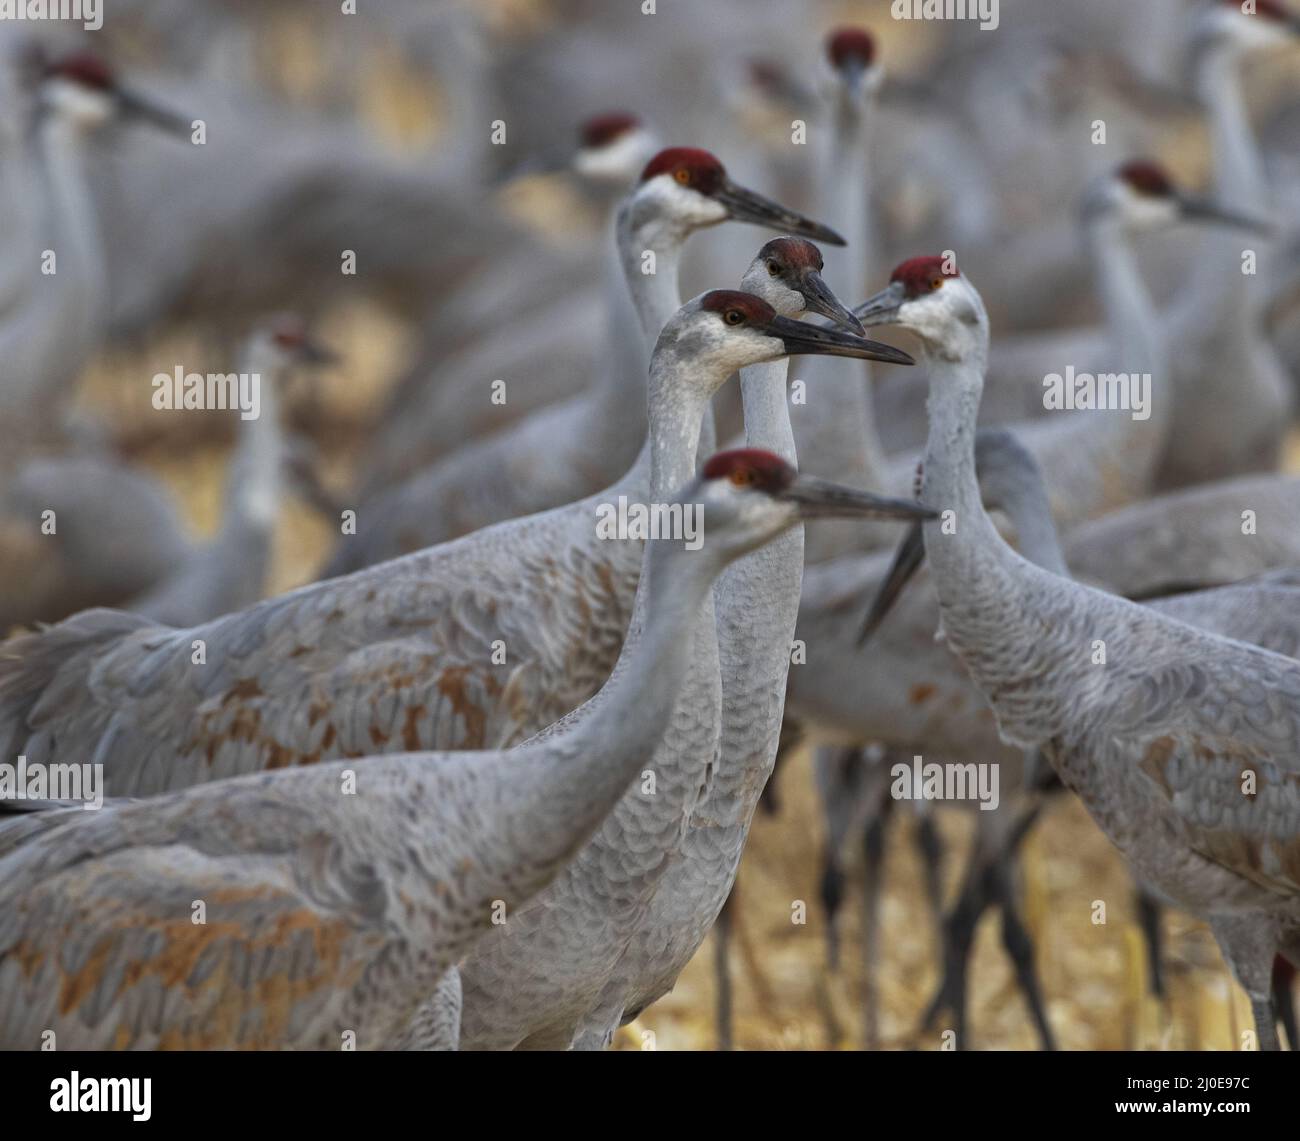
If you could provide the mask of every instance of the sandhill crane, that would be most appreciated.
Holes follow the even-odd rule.
[[[0,414],[6,434],[28,444],[58,424],[74,382],[102,336],[107,312],[108,292],[95,207],[88,185],[87,162],[91,136],[116,119],[146,122],[172,132],[188,131],[189,123],[125,87],[98,55],[84,53],[62,56],[46,64],[39,92],[40,116],[39,155],[44,177],[28,176],[28,192],[39,186],[43,197],[45,239],[55,258],[52,264],[19,248],[5,253],[24,258],[27,286],[0,322]]]
[[[718,635],[701,694],[721,683],[716,706],[681,725],[673,742],[681,757],[670,768],[684,771],[683,788],[661,786],[652,800],[630,801],[560,881],[495,939],[485,942],[461,968],[466,997],[461,1041],[466,1048],[576,1045],[599,1048],[622,1022],[667,991],[699,945],[727,895],[756,801],[773,760],[802,559],[798,531],[759,560],[748,560],[720,584],[715,603]],[[742,288],[760,290],[786,316],[812,308],[837,314],[837,302],[821,282],[822,255],[810,242],[783,237],[766,243],[742,280]],[[782,361],[771,367],[756,365],[742,371],[748,443],[793,458]],[[606,899],[611,866],[619,869],[617,897]],[[662,835],[668,834],[671,858],[665,868]],[[639,838],[629,855],[627,835]]]
[[[614,232],[616,208],[660,147],[651,129],[634,115],[610,111],[583,121],[571,165],[581,191],[595,201],[601,224],[598,233],[602,246],[591,252],[568,240],[560,257],[525,257],[514,272],[482,274],[421,325],[421,345],[391,394],[377,425],[359,484],[363,496],[371,497],[485,435],[505,431],[525,416],[557,401],[577,396],[586,388],[614,385],[611,374],[619,363],[632,358],[639,377],[649,353],[629,296]],[[448,355],[447,333],[454,328],[458,335],[469,322],[483,326],[485,333]],[[506,311],[516,315],[508,337],[485,335],[493,314]],[[507,382],[509,395],[504,404],[484,398],[495,378]]]
[[[604,375],[593,392],[539,413],[506,433],[495,435],[408,479],[360,510],[357,534],[343,537],[326,573],[340,573],[438,543],[496,521],[570,502],[604,485],[631,462],[643,438],[643,421],[621,413],[628,404],[642,406],[643,349],[623,331],[610,329],[609,345],[614,351],[603,364]],[[719,161],[708,152],[690,148],[670,148],[653,157],[618,212],[616,232],[619,263],[647,341],[652,341],[679,304],[677,271],[684,243],[693,231],[729,220],[746,221],[842,244],[843,240],[833,231],[732,182]],[[830,314],[844,320],[842,307]]]
[[[168,631],[132,615],[90,610],[46,631],[12,640],[0,652],[0,730],[4,751],[44,760],[100,749],[110,794],[149,794],[242,772],[397,749],[506,747],[526,738],[588,699],[607,676],[625,634],[639,570],[640,541],[610,542],[592,523],[601,504],[648,503],[652,487],[664,494],[662,473],[690,470],[707,401],[736,367],[789,353],[838,353],[907,362],[907,354],[848,334],[778,317],[762,300],[717,290],[687,303],[669,325],[650,367],[650,438],[637,463],[620,481],[596,496],[342,579],[317,583],[187,631]]]
[[[825,48],[833,79],[818,191],[821,212],[844,225],[853,261],[834,282],[845,296],[862,294],[872,277],[874,248],[868,158],[870,127],[876,95],[884,78],[873,37],[864,29],[845,27],[836,29],[827,37]],[[815,377],[821,386],[793,414],[795,441],[813,471],[838,479],[859,480],[869,486],[880,486],[883,480],[883,458],[872,415],[869,372],[831,367],[824,362],[809,362],[804,371]],[[822,527],[812,529],[808,541],[809,559],[815,562],[844,549],[845,544],[862,538]]]
[[[1039,808],[1034,802],[1017,811],[979,815],[976,842],[963,884],[947,920],[944,981],[924,1020],[927,1026],[944,1005],[955,1009],[959,1040],[964,1040],[965,973],[976,924],[987,905],[997,902],[1004,910],[1004,923],[1021,927],[1010,892],[1012,879],[1007,870]],[[1167,584],[1186,593],[1149,602],[1153,610],[1206,630],[1293,657],[1300,653],[1300,625],[1294,616],[1300,588],[1295,572],[1289,569],[1262,574],[1241,584],[1197,591],[1187,579]],[[1004,512],[1019,540],[1019,553],[1036,565],[1068,577],[1067,560],[1056,535],[1038,463],[1010,431],[983,429],[976,435],[975,459],[984,507]],[[907,583],[920,567],[925,553],[920,525],[911,528],[885,578],[879,584],[864,633],[879,630]],[[1096,524],[1091,529],[1097,548],[1111,551],[1134,538],[1129,523],[1110,534]],[[926,613],[922,628],[933,629],[939,614],[932,590],[925,590],[904,621],[915,622],[914,614]],[[1014,960],[1018,960],[1017,942],[1032,956],[1027,934],[1010,932],[1006,942]],[[975,745],[982,733],[971,724],[971,756],[993,757],[997,753]],[[1153,983],[1159,980],[1158,945],[1150,943]],[[916,654],[948,654],[931,641],[929,647],[915,646]],[[956,723],[969,722],[969,715],[956,712],[948,714]],[[1149,910],[1151,901],[1139,895],[1140,905]],[[1156,918],[1146,913],[1144,928]],[[1196,536],[1183,545],[1197,546]],[[936,688],[951,689],[952,680]],[[928,696],[943,699],[947,692]],[[941,667],[931,677],[943,676]]]
[[[1269,243],[1252,240],[1248,246],[1258,257],[1254,272],[1244,272],[1241,237],[1224,231],[1203,238],[1184,288],[1161,319],[1161,335],[1167,346],[1173,394],[1167,440],[1155,474],[1156,486],[1165,488],[1275,467],[1290,405],[1290,384],[1271,344],[1261,333]],[[1252,16],[1230,0],[1216,0],[1197,14],[1193,27],[1193,57],[1196,88],[1208,114],[1214,159],[1216,199],[1259,221],[1275,214],[1241,90],[1244,60],[1295,37],[1300,24],[1277,3],[1260,4]],[[1111,368],[1105,329],[1081,329],[1061,334],[1033,335],[992,347],[990,369],[994,378],[1021,377],[1036,385],[1046,367],[1058,369],[1067,361],[1083,372]]]
[[[931,431],[925,454],[924,496],[957,525],[947,536],[932,522],[924,532],[946,639],[992,706],[1002,738],[1015,745],[1039,748],[1143,879],[1169,901],[1207,919],[1234,976],[1250,998],[1261,1047],[1278,1047],[1270,985],[1275,954],[1300,961],[1300,884],[1295,873],[1297,742],[1300,737],[1300,664],[1279,654],[1201,631],[1153,610],[1066,580],[1027,562],[1005,545],[982,509],[974,466],[974,438],[988,345],[988,320],[977,290],[940,258],[920,258],[898,267],[889,286],[859,308],[864,323],[906,326],[921,338],[929,368]],[[1106,652],[1105,664],[1095,665],[1099,646]]]
[[[195,547],[166,579],[126,605],[127,610],[159,623],[177,627],[190,627],[251,605],[265,596],[270,566],[272,536],[285,475],[290,466],[290,448],[284,437],[280,408],[281,390],[295,366],[325,363],[333,356],[310,337],[301,318],[284,314],[254,330],[241,363],[241,372],[259,377],[260,410],[256,418],[241,422],[238,442],[228,465],[224,495],[225,507],[220,526],[212,541]]]
[[[802,478],[777,457],[754,450],[717,455],[673,500],[679,508],[698,503],[707,537],[698,550],[680,538],[657,538],[646,548],[646,625],[577,726],[506,751],[370,758],[357,774],[351,761],[247,776],[104,811],[44,832],[5,856],[0,894],[0,1039],[10,1048],[31,1047],[46,1030],[73,1048],[337,1048],[349,1032],[359,1048],[380,1048],[402,1038],[414,1006],[441,985],[449,968],[488,930],[501,903],[512,911],[545,886],[593,833],[656,749],[687,675],[699,612],[723,566],[778,536],[808,514],[875,513],[875,498]],[[190,939],[196,898],[211,909],[198,946]]]

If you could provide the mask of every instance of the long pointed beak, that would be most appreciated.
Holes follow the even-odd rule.
[[[915,364],[914,359],[906,353],[885,344],[863,338],[836,328],[817,326],[782,316],[776,316],[761,329],[765,334],[781,340],[788,355],[830,355],[908,365]]]
[[[118,86],[114,89],[117,102],[123,114],[128,118],[149,124],[173,134],[188,136],[192,130],[192,120],[159,104],[131,89]]]
[[[873,599],[857,638],[857,645],[862,646],[876,631],[924,560],[925,552],[922,526],[918,523],[910,528],[899,547],[883,582]]]
[[[853,309],[855,314],[859,318],[864,326],[876,326],[894,323],[898,313],[906,299],[906,289],[900,282],[894,282]]]
[[[811,476],[798,474],[791,485],[779,493],[778,498],[796,505],[802,518],[847,517],[914,521],[937,518],[937,514],[913,500],[884,497]]]
[[[305,364],[317,366],[325,366],[339,363],[341,356],[336,350],[312,338],[308,337],[303,339],[298,351],[299,359]]]
[[[726,207],[732,220],[749,222],[791,234],[839,246],[846,246],[846,240],[835,231],[746,188],[740,186],[726,178],[721,186],[711,196]]]
[[[1268,221],[1243,215],[1226,208],[1207,198],[1179,194],[1176,199],[1181,217],[1187,221],[1220,225],[1245,230],[1263,235],[1271,233],[1275,227]]]
[[[803,296],[808,310],[823,315],[838,325],[849,329],[859,336],[865,336],[865,330],[858,318],[840,302],[817,271],[810,270],[803,274],[800,282],[799,289]]]

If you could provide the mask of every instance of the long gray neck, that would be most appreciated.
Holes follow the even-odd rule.
[[[1097,446],[1108,440],[1112,451],[1117,449],[1129,478],[1148,486],[1156,468],[1167,437],[1177,394],[1173,389],[1160,318],[1139,270],[1127,236],[1113,218],[1102,216],[1088,223],[1087,237],[1113,350],[1113,370],[1150,376],[1150,417],[1139,421],[1124,409],[1079,414],[1092,417],[1087,430]]]
[[[796,439],[807,464],[816,474],[858,486],[881,487],[884,479],[885,453],[876,426],[870,386],[872,372],[867,362],[816,357],[797,360],[790,375],[807,383],[806,404],[794,409]],[[829,153],[824,157],[819,196],[822,214],[843,230],[849,247],[833,255],[824,274],[834,290],[852,304],[868,294],[868,283],[874,279],[868,148],[871,110],[849,106],[841,99],[835,106]],[[847,529],[822,525],[809,531],[809,559],[817,562],[861,541],[861,535],[854,537]]]
[[[787,385],[789,358],[782,359],[744,367],[740,373],[740,379],[747,446],[771,451],[787,462],[797,464],[796,445],[788,406]]]
[[[1262,163],[1252,130],[1240,80],[1240,59],[1232,47],[1208,47],[1195,74],[1198,93],[1209,117],[1215,176],[1214,182],[1216,195],[1233,209],[1252,216],[1264,218],[1268,216],[1271,203]]]
[[[1229,208],[1266,221],[1271,215],[1270,195],[1241,87],[1241,59],[1229,45],[1207,46],[1198,62],[1195,83],[1209,120],[1214,170],[1214,196]],[[1260,284],[1267,272],[1266,264],[1270,242],[1265,238],[1218,226],[1204,232],[1197,248],[1197,269],[1190,288],[1180,294],[1174,321],[1175,329],[1203,328],[1209,314],[1218,322],[1236,318],[1247,322],[1260,304]],[[1249,247],[1258,251],[1257,274],[1249,275],[1240,273],[1242,249]]]
[[[616,229],[624,274],[647,344],[654,347],[661,331],[681,306],[679,271],[683,250],[689,231],[673,226],[656,225],[636,226],[633,220],[632,197],[624,201],[617,214]],[[710,455],[715,448],[716,434],[711,407],[705,407],[698,447],[699,455]],[[654,253],[654,273],[643,272],[645,252]]]
[[[53,112],[41,122],[39,142],[46,173],[47,216],[44,228],[57,262],[52,286],[58,301],[53,301],[48,291],[44,296],[45,320],[33,323],[33,328],[50,330],[50,342],[42,347],[40,369],[3,386],[11,396],[52,419],[69,395],[89,354],[98,342],[106,308],[106,274],[94,200],[89,191],[86,163],[90,141],[82,127]],[[48,320],[57,313],[58,321]]]
[[[1150,372],[1153,376],[1164,371],[1164,355],[1157,311],[1140,273],[1129,241],[1115,219],[1100,217],[1089,224],[1087,231],[1088,243],[1109,332],[1118,357],[1114,364],[1119,369],[1131,372]]]
[[[611,211],[603,268],[603,292],[606,308],[605,355],[589,406],[590,428],[610,454],[633,454],[645,437],[647,425],[644,413],[646,402],[646,375],[650,354],[637,305],[633,301],[633,285],[620,246],[616,216]]]
[[[639,638],[629,640],[609,681],[591,705],[591,713],[568,734],[550,736],[505,755],[515,776],[503,785],[510,814],[518,823],[506,833],[516,839],[525,871],[515,886],[532,891],[549,881],[557,866],[570,860],[612,810],[635,776],[648,764],[671,719],[693,655],[696,627],[718,566],[709,544],[694,552],[684,550],[680,543],[656,540],[649,544],[639,592],[646,594],[649,619]]]
[[[650,480],[650,495],[654,502],[667,502],[675,492],[695,475],[697,446],[701,433],[701,427],[709,412],[709,396],[715,387],[702,384],[703,378],[689,359],[683,359],[671,345],[663,345],[656,353],[650,367],[648,398]]]
[[[221,542],[243,551],[248,556],[258,555],[265,560],[274,527],[282,490],[284,443],[279,412],[279,389],[285,378],[283,365],[265,353],[249,350],[241,365],[241,372],[259,377],[260,410],[257,419],[240,420],[238,441],[228,469],[226,488],[226,507],[221,526]]]

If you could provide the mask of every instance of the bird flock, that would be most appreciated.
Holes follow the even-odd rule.
[[[1300,477],[1286,473],[1300,356],[1300,12],[1281,0],[1100,0],[1094,5],[1004,0],[994,20],[922,19],[863,2],[860,23],[770,0],[629,6],[398,1],[324,18],[289,0],[273,13],[218,3],[122,5],[114,27],[0,26],[0,1046],[10,1049],[602,1049],[664,996],[712,935],[717,1045],[735,1043],[732,953],[747,904],[742,858],[757,811],[783,814],[789,757],[808,749],[821,820],[805,891],[826,920],[825,974],[841,972],[849,882],[861,879],[860,1043],[881,1048],[887,830],[904,811],[914,819],[938,978],[910,1044],[970,1048],[970,966],[979,922],[993,908],[1028,1026],[1045,1050],[1061,1036],[1021,894],[1027,836],[1073,797],[1128,868],[1154,995],[1167,998],[1166,910],[1206,924],[1253,1014],[1241,1048],[1300,1046],[1292,993],[1300,935]],[[392,362],[368,405],[329,406],[330,378],[356,381],[339,313],[381,314]],[[211,533],[196,538],[176,474],[196,451],[222,454]],[[308,516],[330,548],[293,589],[279,571],[286,516]],[[434,131],[385,141],[363,108],[380,81],[397,109],[428,100]],[[279,52],[288,25],[313,46],[307,91]],[[138,429],[88,395],[108,370]],[[968,851],[949,852],[950,813],[970,820]]]

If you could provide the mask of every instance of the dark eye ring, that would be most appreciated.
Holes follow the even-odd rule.
[[[742,324],[745,319],[744,313],[737,309],[727,310],[724,316],[726,323],[733,326]]]
[[[778,276],[781,271],[779,264],[774,261],[769,261],[767,264],[769,274],[774,277]]]

